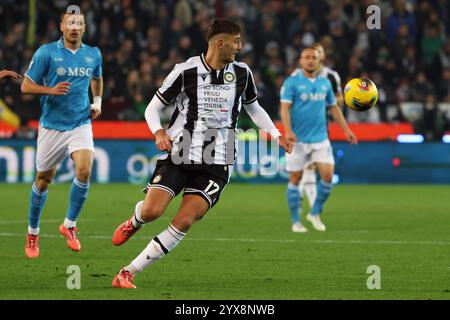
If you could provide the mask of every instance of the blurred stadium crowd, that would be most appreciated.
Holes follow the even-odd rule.
[[[420,105],[420,117],[410,118],[417,130],[437,139],[441,132],[450,130],[449,121],[437,105],[444,102],[450,103],[450,26],[449,22],[450,2],[446,0],[399,0],[387,1],[353,0],[205,0],[141,0],[35,1],[35,11],[30,4],[35,0],[0,0],[0,69],[8,68],[24,74],[35,49],[41,44],[57,40],[60,36],[59,17],[71,3],[79,5],[85,14],[87,24],[84,42],[99,47],[103,53],[105,89],[102,120],[141,120],[148,102],[174,65],[207,49],[204,37],[209,23],[213,17],[231,17],[242,25],[244,46],[237,59],[246,62],[253,70],[259,91],[259,101],[273,118],[278,118],[279,92],[282,82],[297,66],[298,54],[302,47],[321,41],[327,54],[326,65],[338,70],[343,83],[356,76],[368,77],[376,83],[380,93],[378,107],[368,112],[358,113],[345,109],[349,122],[393,122],[406,120],[400,105],[408,101]],[[22,118],[37,119],[40,112],[36,97],[21,95],[18,85],[8,80],[0,89],[0,96]],[[376,3],[381,9],[382,30],[369,30],[366,26],[366,7]],[[30,11],[36,12],[36,24],[30,24]]]

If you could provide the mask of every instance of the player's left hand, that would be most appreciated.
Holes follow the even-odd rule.
[[[345,134],[347,141],[351,144],[357,144],[358,142],[358,140],[355,134],[350,130],[349,130],[345,132]]]
[[[101,114],[101,97],[94,97],[94,101],[90,106],[91,115],[92,119],[94,119],[98,118]]]
[[[283,136],[281,136],[278,138],[278,142],[281,148],[282,147],[285,151],[286,152],[290,154],[292,153],[293,146],[293,142],[289,140]]]

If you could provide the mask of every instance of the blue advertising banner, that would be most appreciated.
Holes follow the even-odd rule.
[[[363,143],[356,145],[351,145],[341,142],[332,144],[336,165],[334,183],[450,183],[450,144],[440,143],[410,144],[402,144],[391,142]],[[152,173],[157,159],[162,153],[157,150],[154,141],[130,140],[96,140],[95,145],[96,151],[92,178],[93,182],[103,183],[114,182],[124,182],[144,184]],[[288,179],[285,167],[284,152],[274,144],[266,146],[255,141],[240,142],[238,157],[234,169],[232,181],[255,183],[265,183],[284,182]],[[35,173],[35,163],[36,145],[33,140],[0,140],[0,183],[32,183]],[[73,162],[68,157],[59,165],[55,182],[67,182],[72,180],[74,176]]]

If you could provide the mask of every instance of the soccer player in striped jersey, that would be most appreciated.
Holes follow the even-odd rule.
[[[56,167],[65,157],[67,151],[75,164],[75,176],[69,194],[69,204],[65,220],[59,227],[59,231],[66,239],[68,247],[74,251],[79,251],[81,246],[77,233],[76,222],[87,197],[89,188],[89,182],[94,156],[94,150],[91,120],[97,118],[101,113],[101,98],[103,89],[102,68],[102,57],[99,49],[82,43],[82,38],[85,31],[85,20],[83,14],[77,14],[67,13],[62,16],[60,27],[63,35],[58,41],[42,45],[34,54],[21,87],[23,93],[40,95],[40,101],[42,112],[39,123],[36,163],[37,172],[30,196],[29,223],[25,251],[27,258],[36,258],[40,255],[38,245],[40,217],[47,198],[48,187],[56,173]],[[89,87],[93,95],[93,105],[89,99]]]
[[[301,70],[292,74],[284,83],[281,92],[281,117],[287,138],[295,142],[292,154],[286,154],[286,167],[289,174],[289,182],[287,192],[287,199],[292,221],[292,231],[297,232],[306,232],[307,230],[301,223],[299,217],[299,208],[301,208],[301,198],[298,186],[301,179],[305,166],[310,163],[314,163],[321,177],[317,190],[317,196],[307,217],[317,231],[325,231],[326,228],[318,215],[322,212],[323,207],[331,192],[334,167],[334,160],[331,145],[328,139],[326,120],[326,109],[328,108],[331,114],[343,130],[349,142],[356,143],[358,139],[349,128],[343,116],[340,108],[336,103],[335,96],[330,81],[324,77],[317,77],[317,72],[319,65],[319,53],[315,47],[303,49],[300,59]]]
[[[145,200],[137,203],[132,217],[119,226],[114,233],[112,239],[113,245],[122,245],[137,231],[144,225],[158,219],[165,211],[171,200],[184,190],[182,203],[168,227],[151,240],[147,247],[127,266],[121,269],[114,279],[112,285],[119,288],[135,288],[133,281],[134,275],[163,257],[177,246],[194,223],[202,218],[218,201],[221,193],[229,181],[236,154],[236,124],[242,105],[258,127],[269,132],[288,153],[292,151],[292,143],[281,135],[266,112],[257,102],[257,93],[252,73],[246,64],[235,61],[235,56],[242,48],[240,26],[227,19],[215,19],[209,27],[207,53],[190,58],[185,63],[177,64],[146,108],[146,117],[149,127],[156,139],[156,145],[159,150],[166,150],[167,154],[158,160],[154,173],[147,186]],[[161,125],[159,111],[169,103],[175,103],[175,109],[168,129],[164,130]]]

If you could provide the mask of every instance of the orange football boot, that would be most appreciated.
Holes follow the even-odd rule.
[[[31,259],[36,258],[39,256],[39,244],[38,246],[39,235],[33,235],[28,233],[27,235],[25,249],[26,256]]]
[[[119,226],[115,231],[112,238],[112,242],[115,246],[119,246],[126,242],[131,236],[139,230],[139,229],[134,227],[132,223],[130,218]]]
[[[121,269],[119,273],[114,277],[112,284],[113,287],[127,289],[136,289],[136,287],[133,283],[133,275],[128,271],[124,269]]]
[[[78,229],[76,228],[66,228],[62,223],[59,227],[59,231],[62,236],[66,238],[68,247],[74,251],[80,251],[81,247],[81,245],[77,235]]]

